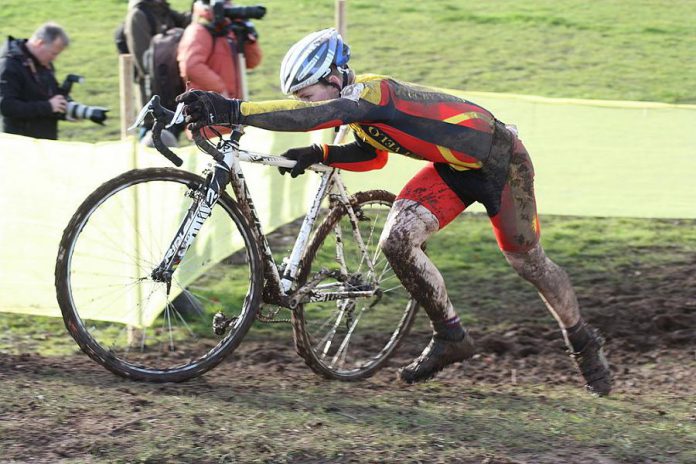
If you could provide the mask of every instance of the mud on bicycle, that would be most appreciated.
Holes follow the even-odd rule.
[[[395,195],[378,189],[349,195],[338,169],[316,164],[310,168],[322,177],[290,254],[278,264],[273,255],[243,173],[241,161],[279,167],[293,167],[295,162],[281,157],[251,152],[238,148],[244,128],[234,126],[231,134],[214,144],[197,131],[192,135],[199,149],[213,158],[203,176],[171,167],[130,170],[104,183],[82,202],[66,228],[60,244],[55,273],[57,296],[66,327],[81,349],[99,364],[118,375],[137,380],[157,382],[185,381],[207,372],[237,348],[254,321],[292,323],[296,351],[315,372],[329,379],[355,380],[370,376],[383,366],[409,330],[418,307],[393,272],[378,244]],[[156,95],[141,111],[134,127],[149,113],[154,115],[153,139],[156,149],[178,167],[183,161],[160,141],[160,133],[167,124],[183,123],[182,104],[175,113],[162,107]]]

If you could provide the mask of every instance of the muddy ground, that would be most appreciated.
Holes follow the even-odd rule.
[[[47,357],[29,352],[0,356],[0,383],[4,389],[0,418],[4,432],[0,440],[1,462],[133,462],[244,462],[248,460],[264,462],[362,462],[359,441],[349,453],[318,455],[314,452],[285,454],[272,446],[275,440],[270,438],[268,451],[258,447],[258,454],[236,455],[197,459],[186,453],[164,453],[158,458],[133,452],[131,441],[112,442],[122,435],[132,440],[157,413],[143,414],[153,402],[153,394],[180,397],[221,394],[235,388],[262,394],[282,384],[284,391],[301,390],[309,384],[315,387],[331,389],[333,384],[315,377],[294,352],[289,327],[283,336],[271,340],[253,336],[253,327],[249,337],[234,356],[201,378],[188,383],[145,386],[117,378],[80,354],[69,357]],[[587,320],[602,331],[607,340],[607,351],[615,376],[614,395],[637,399],[646,394],[686,401],[692,408],[689,420],[696,421],[696,281],[696,262],[687,260],[661,267],[637,267],[626,270],[627,276],[618,287],[587,277],[584,284],[592,283],[592,292],[582,291],[580,298]],[[440,374],[438,385],[452,392],[467,392],[474,396],[516,385],[540,386],[550,389],[582,385],[564,349],[560,334],[549,317],[547,321],[538,317],[538,306],[526,319],[524,306],[519,308],[515,325],[497,333],[494,324],[472,325],[471,330],[478,344],[478,354],[465,366],[455,366]],[[571,462],[594,463],[633,462],[688,462],[694,454],[685,454],[683,449],[667,450],[656,456],[648,452],[638,460],[600,451],[566,445],[563,449],[547,449],[535,452],[493,451],[489,454],[457,454],[455,459],[438,457],[436,448],[425,459],[405,454],[402,462]],[[393,359],[390,366],[371,379],[340,390],[342,395],[356,394],[356,401],[367,394],[379,396],[405,387],[394,383],[396,368],[418,354],[425,339],[422,327]],[[71,388],[76,385],[89,391],[106,391],[105,396],[89,396],[89,402],[77,407]],[[41,412],[49,398],[61,398],[61,392],[62,388],[73,406]],[[194,426],[204,427],[209,419],[202,413],[193,416]],[[109,436],[110,444],[94,449],[100,438]],[[346,420],[356,415],[335,410]],[[696,439],[684,442],[685,447],[696,446]],[[406,409],[413,399],[403,400]],[[383,461],[393,461],[387,452]],[[428,391],[419,390],[428,400]]]

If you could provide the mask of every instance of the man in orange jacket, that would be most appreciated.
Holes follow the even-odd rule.
[[[193,5],[191,24],[185,30],[179,45],[177,58],[181,75],[190,90],[196,89],[216,92],[230,98],[243,98],[242,79],[237,61],[239,41],[233,29],[242,30],[243,53],[247,68],[252,69],[261,64],[262,52],[257,39],[258,35],[249,21],[241,22],[237,20],[233,21],[226,17],[216,18],[211,0],[197,0]],[[224,2],[228,7],[231,2]]]

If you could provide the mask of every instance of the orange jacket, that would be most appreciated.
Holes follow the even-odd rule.
[[[188,89],[196,89],[217,92],[231,98],[241,98],[240,80],[238,74],[236,41],[232,32],[227,36],[214,37],[203,24],[193,23],[186,28],[179,44],[177,57],[181,76],[188,84]],[[247,68],[251,69],[257,66],[261,61],[262,54],[261,49],[257,41],[252,42],[246,41],[244,47],[244,54]]]

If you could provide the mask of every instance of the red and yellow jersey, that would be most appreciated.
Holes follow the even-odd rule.
[[[359,146],[371,146],[378,157],[390,152],[438,163],[447,163],[457,170],[478,169],[489,154],[492,143],[495,119],[491,113],[476,104],[439,90],[398,81],[388,77],[373,75],[356,76],[355,83],[345,88],[338,99],[318,102],[304,102],[291,100],[258,102],[242,102],[241,107],[242,123],[270,130],[283,131],[306,131],[349,124],[355,133]]]

